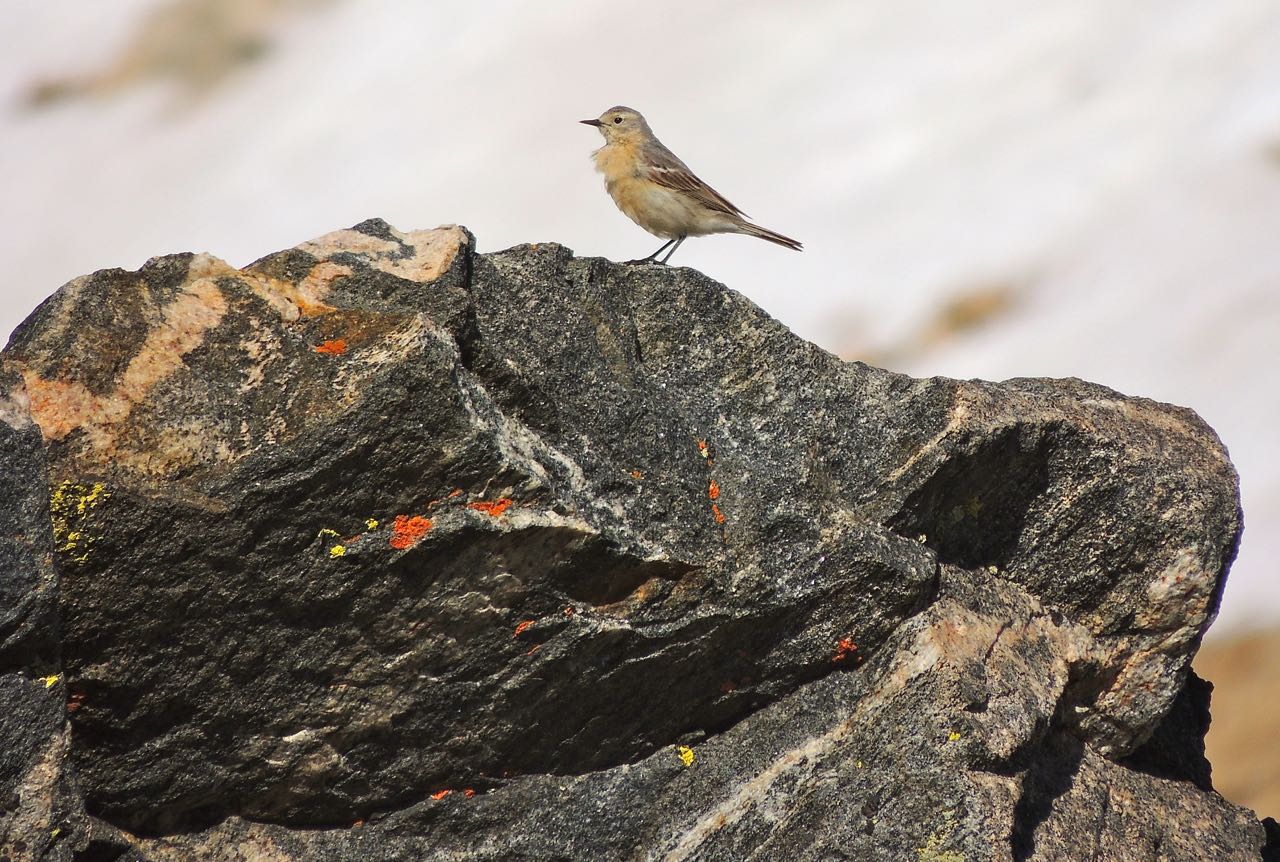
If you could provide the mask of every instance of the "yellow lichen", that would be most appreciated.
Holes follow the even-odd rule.
[[[66,480],[54,489],[50,497],[50,513],[56,550],[72,562],[79,564],[87,562],[91,548],[101,538],[101,534],[92,529],[93,512],[100,503],[111,496],[102,483],[82,484]]]
[[[954,831],[955,821],[955,813],[949,810],[943,812],[943,824],[928,837],[924,846],[917,848],[917,862],[966,862],[965,856],[960,851],[939,849],[948,836]]]
[[[330,557],[333,558],[344,556],[346,552],[346,546],[338,544],[330,548]]]
[[[365,522],[367,529],[372,530],[376,529],[379,525],[379,521],[374,518],[368,518]]]
[[[677,747],[676,751],[681,761],[685,767],[691,766],[695,760],[695,754],[692,748],[683,745]]]
[[[44,682],[46,690],[58,682],[61,677],[57,673],[52,675],[40,678]]]
[[[949,732],[949,733],[947,738],[949,742],[953,742],[957,741],[962,738],[962,734],[958,730],[953,730]]]
[[[938,833],[931,834],[923,847],[917,848],[917,862],[966,862],[965,857],[962,853],[952,850],[944,851],[939,848],[943,840]]]

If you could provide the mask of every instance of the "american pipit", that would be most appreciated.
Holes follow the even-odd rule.
[[[656,262],[664,264],[687,237],[719,233],[740,233],[761,238],[795,250],[802,250],[801,242],[748,222],[744,213],[699,178],[677,157],[655,137],[643,116],[635,110],[618,105],[603,113],[599,118],[579,121],[598,128],[605,139],[605,145],[593,154],[597,169],[604,175],[607,189],[619,209],[645,230],[668,241],[644,261],[653,260],[670,247],[665,257]]]

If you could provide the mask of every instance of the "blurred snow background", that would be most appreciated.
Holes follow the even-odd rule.
[[[1058,0],[1030,5],[1012,0],[772,3],[719,0],[634,4],[484,2],[449,4],[413,0],[0,0],[0,256],[8,273],[0,289],[0,338],[56,287],[76,275],[173,251],[209,251],[237,264],[374,215],[407,230],[453,221],[470,227],[484,251],[530,241],[558,241],[583,254],[625,259],[646,255],[660,244],[614,210],[588,160],[599,134],[574,122],[622,102],[644,111],[660,136],[700,174],[762,223],[806,242],[800,255],[740,236],[690,240],[674,258],[740,290],[800,333],[837,352],[914,374],[962,377],[1076,376],[1196,409],[1222,435],[1241,473],[1247,529],[1215,633],[1280,622],[1280,594],[1272,580],[1280,548],[1280,434],[1280,6],[1272,0]]]

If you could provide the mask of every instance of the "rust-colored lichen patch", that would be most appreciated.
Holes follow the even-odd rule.
[[[339,338],[327,340],[314,348],[316,352],[322,354],[338,356],[345,354],[348,348],[345,340]]]
[[[710,500],[715,501],[720,497],[720,488],[718,484],[715,480],[711,480],[708,489],[708,496]]]
[[[515,629],[512,637],[516,638],[535,624],[535,620],[531,619],[520,622]]]
[[[394,521],[392,529],[392,535],[389,541],[391,547],[400,550],[409,548],[417,544],[434,525],[430,519],[420,516],[397,515]]]
[[[514,503],[510,498],[502,498],[492,501],[476,501],[468,503],[467,508],[487,514],[493,517],[499,517]]]
[[[712,504],[711,509],[716,523],[723,524],[726,520],[726,516],[721,511],[717,504]]]
[[[857,646],[850,637],[840,639],[837,645],[837,648],[831,660],[836,663],[843,662],[852,656],[856,657],[857,650]]]
[[[441,800],[446,797],[453,792],[451,789],[443,789],[429,795],[434,800]]]

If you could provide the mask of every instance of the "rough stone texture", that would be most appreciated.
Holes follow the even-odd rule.
[[[204,254],[157,257],[136,273],[108,270],[70,282],[19,328],[4,355],[5,513],[3,637],[5,852],[10,858],[165,859],[817,860],[1262,859],[1264,826],[1213,793],[1202,744],[1209,690],[1187,668],[1214,610],[1240,531],[1236,476],[1217,437],[1193,413],[1076,381],[919,381],[838,359],[797,338],[742,297],[690,270],[610,265],[549,244],[478,256],[461,228],[403,234],[373,220],[236,269]]]
[[[0,858],[11,860],[57,858],[58,837],[88,828],[70,772],[66,768],[68,730],[64,723],[65,681],[61,673],[55,569],[49,523],[49,500],[43,447],[39,428],[30,420],[20,378],[12,369],[0,364],[0,849]]]

